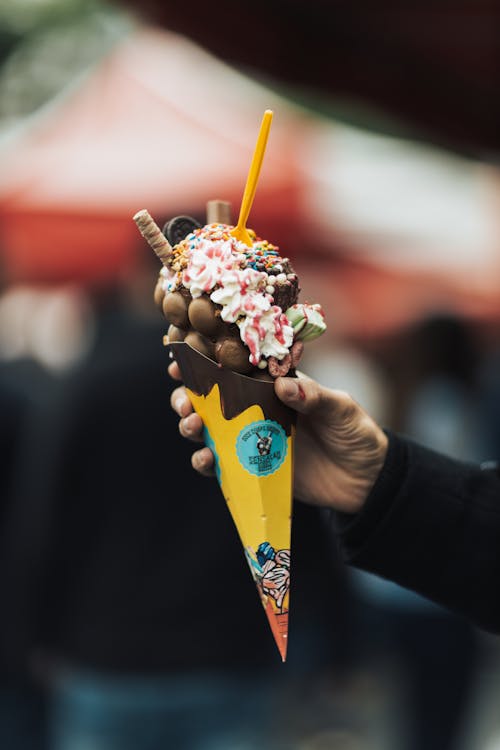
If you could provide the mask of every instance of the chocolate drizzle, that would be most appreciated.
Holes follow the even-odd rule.
[[[253,405],[258,405],[263,409],[264,418],[278,422],[289,437],[296,420],[296,413],[284,405],[275,395],[273,383],[260,381],[234,372],[219,365],[184,342],[169,343],[169,348],[179,365],[185,385],[195,393],[199,395],[208,396],[214,385],[218,384],[220,392],[222,413],[226,419],[232,419]]]

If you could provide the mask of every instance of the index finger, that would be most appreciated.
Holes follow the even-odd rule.
[[[172,361],[168,368],[168,372],[171,378],[175,380],[182,381],[182,378],[180,369],[177,363],[178,362]]]
[[[172,409],[182,418],[185,418],[193,412],[193,408],[184,387],[178,387],[172,392],[170,400]]]

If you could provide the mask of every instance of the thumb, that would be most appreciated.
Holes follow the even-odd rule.
[[[297,378],[283,377],[277,378],[275,382],[275,393],[282,402],[302,414],[311,414],[315,413],[320,421],[329,421],[333,419],[337,421],[349,421],[360,415],[362,411],[356,403],[347,392],[339,390],[333,390],[322,386],[314,380],[301,374]]]
[[[310,378],[302,376],[300,378],[280,377],[275,380],[275,392],[279,399],[286,405],[296,410],[297,412],[307,414],[311,413],[319,404],[321,395],[320,393],[321,389],[318,383]]]

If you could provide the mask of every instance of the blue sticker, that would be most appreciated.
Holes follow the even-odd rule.
[[[250,474],[258,476],[265,476],[273,474],[281,465],[286,457],[287,449],[287,438],[284,430],[277,422],[270,420],[262,420],[253,423],[242,429],[238,436],[236,446],[237,453],[240,463]]]

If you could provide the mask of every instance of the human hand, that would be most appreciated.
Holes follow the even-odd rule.
[[[298,378],[277,378],[275,382],[275,393],[284,404],[296,410],[298,414],[297,424],[294,481],[294,496],[308,503],[330,507],[343,512],[354,513],[359,511],[376,480],[384,462],[388,443],[386,435],[367,413],[345,392],[326,388],[301,373]],[[180,417],[179,429],[182,436],[202,443],[202,420],[193,410],[184,387],[174,389],[171,398],[171,405]],[[193,453],[192,465],[200,473],[206,475],[213,473],[214,458],[209,448],[205,447]],[[175,362],[169,366],[169,373],[175,380],[181,380],[180,370]]]

